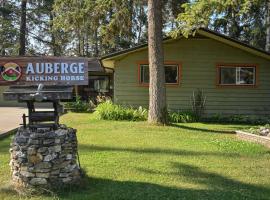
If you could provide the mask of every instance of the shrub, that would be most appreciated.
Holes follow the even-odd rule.
[[[139,109],[130,108],[114,104],[110,101],[105,101],[107,102],[101,103],[96,107],[95,112],[97,114],[98,118],[106,120],[120,120],[139,121],[143,121],[147,119],[148,112],[147,111],[147,110],[141,107],[137,108]]]
[[[65,103],[65,107],[66,109],[71,111],[74,112],[89,112],[90,110],[90,104],[86,103],[88,102],[82,101],[80,96],[76,96],[76,100],[73,102],[69,102]]]
[[[270,119],[266,117],[247,116],[245,115],[238,115],[224,116],[220,114],[217,114],[210,117],[206,118],[205,117],[202,121],[206,122],[221,123],[229,123],[240,124],[244,124],[259,125],[268,124],[270,123]]]
[[[196,122],[197,120],[197,119],[194,113],[190,111],[180,111],[176,112],[169,112],[169,122],[174,123],[181,123]]]
[[[201,119],[203,114],[204,114],[205,108],[206,97],[203,92],[203,90],[199,89],[198,88],[196,94],[193,90],[193,96],[192,94],[191,100],[192,110],[196,118],[196,120],[200,120]]]

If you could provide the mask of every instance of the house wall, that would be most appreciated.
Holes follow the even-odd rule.
[[[167,102],[169,110],[191,109],[191,105],[190,101],[193,91],[202,88],[206,96],[206,114],[224,114],[231,115],[235,114],[256,115],[265,115],[269,114],[270,108],[270,61],[243,51],[212,39],[192,38],[194,39],[182,39],[164,44],[164,53],[166,61],[173,61],[182,63],[180,86],[167,86]],[[119,104],[148,107],[148,88],[140,85],[138,79],[138,61],[147,60],[147,50],[143,50],[125,56],[115,62],[115,70],[114,101]],[[216,85],[216,63],[229,63],[258,64],[258,87],[220,87]]]

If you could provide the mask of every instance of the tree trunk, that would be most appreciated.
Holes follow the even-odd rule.
[[[96,28],[94,32],[94,41],[95,39],[94,44],[94,57],[98,57],[99,56],[99,52],[98,39],[98,28]]]
[[[149,89],[149,109],[148,122],[155,124],[167,124],[167,117],[166,94],[165,82],[164,59],[163,55],[162,22],[162,0],[148,0],[148,29],[149,63],[150,82]]]
[[[25,49],[26,49],[26,19],[26,12],[27,0],[21,0],[21,14],[20,19],[21,17],[20,24],[20,29],[19,46],[19,55],[25,55],[26,51]]]
[[[265,50],[269,52],[270,50],[270,0],[268,0],[267,5],[267,9],[266,13],[267,11],[266,22],[266,29],[267,27],[266,32],[266,43]]]
[[[51,49],[53,53],[53,56],[59,56],[59,54],[56,42],[55,35],[53,28],[53,24],[54,16],[52,12],[52,10],[51,10],[49,15],[50,19],[50,23],[51,39]]]

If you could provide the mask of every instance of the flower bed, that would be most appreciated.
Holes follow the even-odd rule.
[[[237,137],[243,140],[257,143],[261,144],[269,148],[270,148],[270,129],[267,127],[261,127],[259,128],[255,128],[249,129],[245,131],[236,131]]]

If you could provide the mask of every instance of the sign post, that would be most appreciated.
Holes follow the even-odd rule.
[[[48,188],[81,182],[81,170],[78,159],[76,130],[65,126],[59,123],[59,117],[61,113],[61,108],[60,101],[72,99],[72,92],[73,86],[88,84],[88,60],[84,58],[29,57],[8,57],[4,58],[0,58],[0,86],[10,86],[9,90],[3,93],[6,100],[16,100],[26,103],[28,108],[28,116],[23,115],[23,126],[19,128],[11,144],[11,158],[12,182],[17,187],[40,186]],[[35,102],[52,103],[53,110],[37,110],[35,106]],[[28,125],[25,119],[28,118]]]

